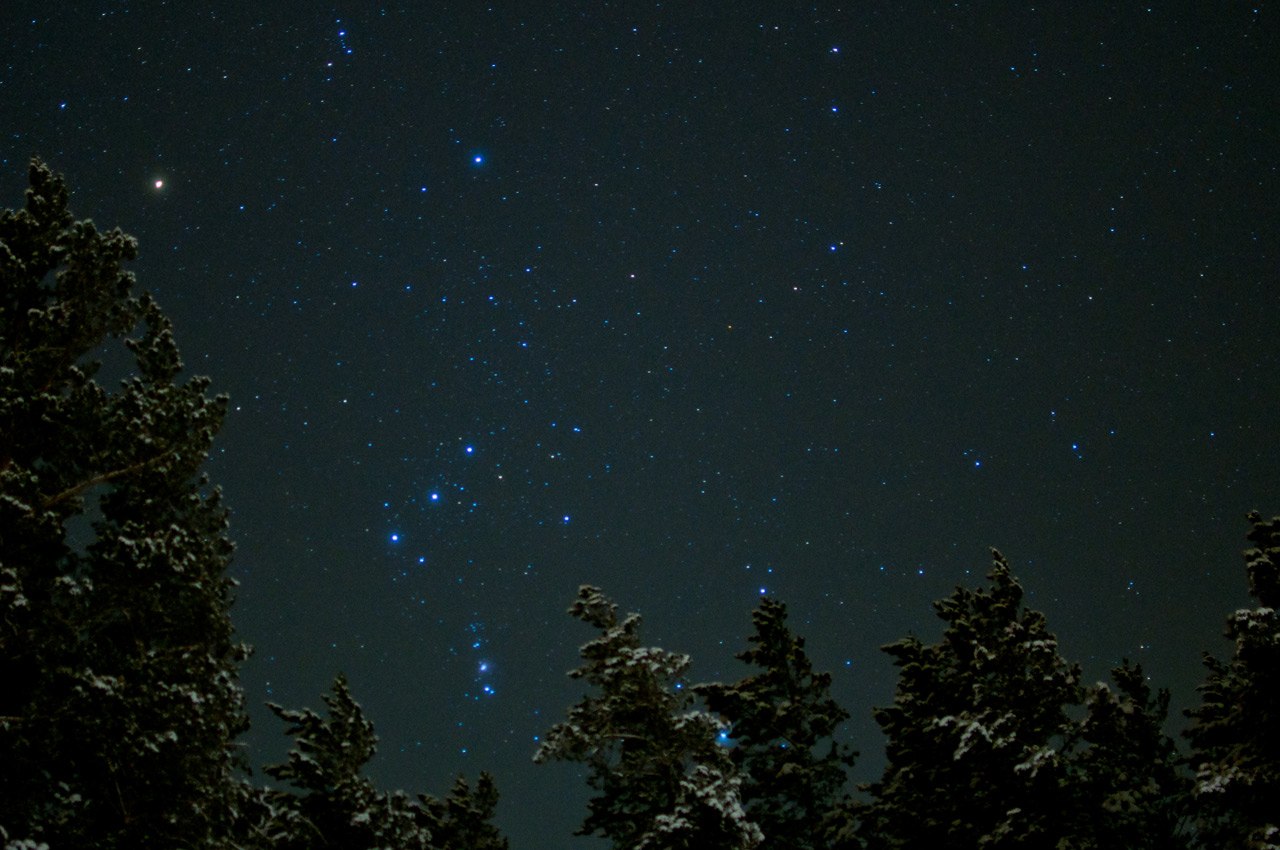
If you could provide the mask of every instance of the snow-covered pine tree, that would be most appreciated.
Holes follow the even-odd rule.
[[[715,742],[723,726],[711,716],[692,707],[692,696],[682,682],[689,663],[688,656],[640,645],[640,616],[634,613],[619,621],[616,605],[595,587],[582,586],[568,613],[600,631],[600,635],[580,648],[583,664],[568,674],[597,688],[598,694],[586,696],[569,710],[567,719],[551,728],[535,755],[535,761],[566,760],[587,765],[589,785],[599,792],[589,803],[589,814],[577,834],[597,834],[611,841],[615,850],[748,850],[761,842],[760,830],[749,821],[741,805],[739,781],[726,751]]]
[[[66,182],[38,160],[32,160],[24,209],[0,212],[0,836],[77,848],[221,847],[243,787],[236,778],[232,743],[246,723],[235,671],[246,650],[234,640],[229,614],[231,582],[225,573],[231,554],[225,510],[199,471],[226,409],[226,399],[206,397],[207,378],[177,379],[182,367],[169,322],[149,296],[133,296],[133,276],[121,267],[136,256],[136,241],[117,230],[105,233],[69,214]],[[123,340],[133,359],[132,374],[114,392],[96,382],[94,355],[140,328],[139,338]]]
[[[1186,712],[1193,724],[1185,733],[1192,746],[1190,761],[1195,772],[1192,799],[1197,818],[1197,829],[1203,846],[1231,850],[1280,850],[1280,677],[1280,524],[1280,516],[1265,520],[1256,511],[1247,516],[1252,526],[1247,538],[1254,544],[1244,554],[1250,594],[1259,606],[1238,610],[1228,618],[1225,636],[1235,645],[1231,659],[1225,663],[1207,654],[1203,660],[1208,670],[1206,682],[1200,687],[1201,705]]]
[[[826,831],[833,826],[832,815],[837,813],[856,753],[833,740],[839,725],[850,716],[830,695],[831,675],[815,671],[805,651],[805,641],[789,629],[785,603],[765,597],[751,615],[755,631],[749,639],[751,646],[736,657],[760,670],[733,684],[710,683],[697,686],[694,691],[703,697],[709,710],[728,723],[729,752],[742,777],[742,798],[749,818],[759,826],[764,836],[763,850],[816,850],[827,847]]]
[[[329,715],[325,718],[308,709],[290,710],[271,703],[270,709],[289,725],[286,732],[296,740],[285,763],[266,768],[268,774],[292,787],[260,791],[240,829],[241,846],[258,850],[320,850],[324,848],[393,848],[397,850],[507,850],[507,841],[491,822],[499,796],[491,775],[482,773],[474,789],[460,776],[444,801],[422,793],[415,801],[402,791],[385,792],[377,789],[362,771],[376,753],[377,738],[373,726],[354,699],[344,675],[337,676],[329,694],[323,696]]]
[[[1079,806],[1075,817],[1077,836],[1072,849],[1172,850],[1188,846],[1189,838],[1180,817],[1187,788],[1186,777],[1177,769],[1181,761],[1175,742],[1163,731],[1171,694],[1163,689],[1153,694],[1141,666],[1125,662],[1110,672],[1114,688],[1101,681],[1088,691],[1085,701],[1087,712],[1082,724],[1081,740],[1087,745],[1071,758],[1073,796]]]
[[[268,708],[289,725],[286,732],[296,740],[285,763],[266,768],[268,775],[291,784],[292,789],[269,790],[264,796],[268,816],[255,832],[266,839],[260,846],[277,850],[307,850],[326,847],[387,847],[399,850],[433,850],[432,836],[423,807],[402,792],[387,793],[378,790],[361,771],[375,753],[377,740],[373,727],[353,698],[345,678],[340,674],[324,699],[329,717],[322,717],[309,709],[289,710],[271,703]]]
[[[1042,613],[1022,607],[1023,592],[1004,557],[994,550],[988,588],[972,590],[961,587],[934,607],[947,627],[939,643],[925,644],[913,636],[884,647],[901,671],[893,706],[877,709],[874,715],[887,737],[887,764],[881,780],[866,787],[872,799],[859,808],[860,832],[870,848],[951,849],[1052,848],[1071,833],[1061,792],[1065,773],[1061,751],[1074,733],[1066,708],[1080,703],[1079,669],[1062,659]]]

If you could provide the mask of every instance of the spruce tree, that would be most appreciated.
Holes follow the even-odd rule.
[[[103,234],[89,221],[72,218],[65,181],[38,160],[31,162],[25,208],[0,215],[0,836],[77,848],[214,847],[222,844],[244,789],[236,778],[233,741],[246,725],[236,670],[246,651],[234,640],[229,615],[231,581],[225,575],[231,553],[225,509],[199,471],[226,409],[226,399],[206,396],[207,378],[178,379],[183,368],[170,324],[152,299],[133,294],[134,276],[122,267],[137,254],[137,242],[117,229]],[[122,342],[132,359],[131,374],[114,390],[97,383],[95,355]]]
[[[1075,821],[1078,837],[1073,847],[1167,850],[1186,846],[1187,837],[1181,823],[1181,810],[1187,782],[1178,768],[1181,760],[1173,740],[1163,731],[1171,694],[1163,689],[1153,694],[1141,667],[1126,661],[1110,672],[1114,689],[1102,682],[1090,689],[1085,701],[1087,713],[1082,723],[1080,739],[1085,745],[1072,759],[1072,793],[1078,804]]]
[[[887,737],[887,763],[881,780],[867,787],[872,799],[860,808],[860,833],[871,848],[954,848],[1052,848],[1072,834],[1062,794],[1065,766],[1062,752],[1074,735],[1067,708],[1080,703],[1079,669],[1063,660],[1042,614],[1022,606],[1023,592],[1004,557],[994,550],[988,588],[972,590],[961,587],[934,608],[947,627],[940,642],[928,645],[913,636],[883,647],[901,671],[893,705],[875,710],[875,716]]]
[[[330,693],[322,697],[328,709],[326,718],[309,709],[291,710],[271,703],[270,709],[288,725],[287,732],[295,741],[285,763],[268,767],[266,772],[289,786],[259,792],[251,824],[242,830],[244,845],[265,850],[318,850],[322,848],[394,848],[398,850],[506,850],[507,842],[491,822],[499,796],[491,776],[482,773],[474,790],[461,776],[444,801],[422,793],[416,800],[401,791],[387,792],[377,789],[363,771],[376,752],[377,735],[351,692],[344,675],[337,676]]]
[[[1280,677],[1280,516],[1265,520],[1256,511],[1247,516],[1252,526],[1247,538],[1254,544],[1244,554],[1250,595],[1258,602],[1257,607],[1239,609],[1228,618],[1225,635],[1233,644],[1233,654],[1227,663],[1206,654],[1207,680],[1200,688],[1201,705],[1187,712],[1193,723],[1185,734],[1192,746],[1190,762],[1195,772],[1192,799],[1203,846],[1235,850],[1278,850],[1280,843]]]
[[[599,793],[589,802],[589,814],[577,834],[603,836],[618,850],[744,850],[759,845],[761,834],[742,809],[738,778],[726,751],[716,743],[723,726],[707,713],[696,710],[683,678],[690,662],[687,656],[640,644],[640,616],[634,613],[619,621],[616,605],[594,587],[582,586],[568,613],[600,631],[600,635],[580,648],[583,664],[568,674],[598,689],[569,710],[567,719],[551,728],[535,755],[535,761],[564,760],[586,764],[589,785]]]
[[[850,716],[830,695],[831,674],[815,672],[805,650],[805,641],[789,629],[785,603],[765,597],[751,615],[755,631],[749,639],[751,647],[735,656],[760,670],[731,685],[713,683],[696,686],[709,710],[728,723],[729,752],[742,777],[742,797],[749,818],[762,829],[765,850],[816,850],[828,846],[825,834],[841,799],[856,752],[833,741],[839,725]]]
[[[258,831],[270,839],[265,845],[279,850],[304,850],[327,847],[393,847],[399,850],[432,850],[431,834],[414,801],[402,792],[382,793],[363,774],[363,767],[375,755],[377,739],[372,725],[353,698],[344,676],[339,675],[323,700],[328,708],[328,717],[322,717],[309,709],[291,710],[270,703],[271,710],[289,725],[286,732],[296,740],[285,763],[266,768],[269,775],[290,784],[293,790],[274,790],[265,795],[271,817]]]
[[[508,850],[508,841],[492,823],[498,799],[498,792],[492,776],[481,772],[474,787],[461,776],[456,779],[453,787],[443,800],[425,795],[418,796],[426,813],[426,822],[432,832],[433,846],[439,850]]]

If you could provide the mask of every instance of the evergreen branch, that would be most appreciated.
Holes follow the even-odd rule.
[[[112,482],[118,479],[140,471],[176,453],[173,449],[169,449],[156,456],[142,460],[129,466],[96,475],[45,499],[40,507],[45,510],[79,495],[91,487]]]

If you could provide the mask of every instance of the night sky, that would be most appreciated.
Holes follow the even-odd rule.
[[[593,583],[645,618],[647,640],[694,655],[693,680],[740,678],[750,611],[763,592],[784,599],[819,668],[832,670],[862,782],[877,777],[884,755],[870,708],[891,700],[896,672],[877,647],[912,632],[937,637],[930,601],[984,577],[990,545],[999,546],[1089,682],[1125,657],[1140,661],[1180,708],[1192,702],[1203,648],[1225,655],[1223,618],[1247,601],[1241,558],[1248,509],[1280,513],[1280,372],[1278,27],[1269,4],[722,3],[100,2],[6,2],[0,10],[0,206],[19,206],[33,153],[69,177],[74,213],[141,239],[135,270],[173,319],[190,372],[209,374],[233,404],[209,468],[233,508],[238,631],[257,651],[242,673],[255,724],[248,741],[256,764],[281,759],[287,739],[263,702],[317,706],[337,671],[345,671],[383,742],[371,772],[382,785],[443,794],[456,772],[493,771],[503,795],[498,819],[517,850],[573,846],[587,791],[575,767],[531,765],[536,740],[582,692],[564,676],[590,632],[563,613],[580,583]]]

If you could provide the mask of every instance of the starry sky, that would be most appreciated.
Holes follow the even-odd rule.
[[[938,635],[929,602],[984,576],[990,544],[999,546],[1090,682],[1127,656],[1190,705],[1203,648],[1221,653],[1224,616],[1247,601],[1241,560],[1246,511],[1280,512],[1280,350],[1276,347],[1280,110],[1273,76],[1280,54],[1274,10],[1262,2],[1108,4],[647,2],[346,3],[14,2],[0,8],[0,204],[20,205],[28,157],[38,153],[71,181],[74,213],[139,237],[138,277],[174,319],[187,363],[233,401],[209,468],[233,508],[237,628],[257,652],[244,669],[254,762],[279,760],[287,743],[263,702],[311,706],[343,670],[383,741],[371,773],[385,786],[444,793],[455,773],[495,772],[513,850],[573,846],[587,791],[573,766],[530,764],[537,739],[582,692],[564,676],[589,632],[563,614],[579,583],[593,583],[645,618],[647,639],[694,655],[693,680],[735,679],[757,597],[779,596],[852,717],[844,737],[863,752],[856,778],[874,779],[884,756],[870,708],[891,700],[895,672],[877,646],[908,634]]]

